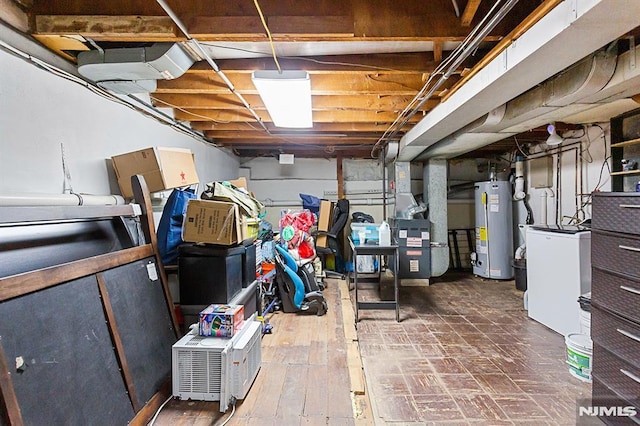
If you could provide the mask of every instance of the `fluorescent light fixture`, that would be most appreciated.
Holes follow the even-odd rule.
[[[311,91],[310,79],[307,71],[284,71],[280,72],[276,70],[259,70],[252,73],[252,80],[276,127],[301,128],[309,128],[313,127],[312,118]]]
[[[547,126],[547,130],[549,134],[548,140],[547,138],[546,143],[546,145],[550,146],[554,146],[558,145],[562,143],[564,139],[559,135],[557,134],[556,130],[555,123],[551,123]]]

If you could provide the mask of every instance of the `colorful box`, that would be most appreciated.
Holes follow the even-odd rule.
[[[222,305],[212,304],[199,313],[199,335],[210,337],[231,337],[242,328],[244,320],[244,305]]]

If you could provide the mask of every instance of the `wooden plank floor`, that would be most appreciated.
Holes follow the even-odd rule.
[[[362,422],[354,418],[354,405],[360,418],[366,415],[366,403],[359,394],[358,399],[352,399],[347,359],[347,346],[342,318],[342,311],[338,281],[327,279],[327,288],[324,292],[329,308],[327,314],[323,316],[277,313],[268,318],[273,326],[273,334],[263,336],[262,344],[262,367],[245,400],[239,401],[234,415],[226,425],[232,426],[237,425],[354,425]],[[230,410],[225,414],[219,413],[219,404],[215,402],[188,401],[170,400],[157,417],[154,425],[219,425],[229,416]]]

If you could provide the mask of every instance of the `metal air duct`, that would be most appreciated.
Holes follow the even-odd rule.
[[[184,74],[193,64],[195,60],[179,43],[157,43],[149,47],[108,49],[104,50],[94,50],[78,53],[78,72],[83,76],[97,83],[102,87],[112,90],[118,93],[139,93],[143,91],[154,91],[156,87],[156,80],[169,80],[177,78]]]

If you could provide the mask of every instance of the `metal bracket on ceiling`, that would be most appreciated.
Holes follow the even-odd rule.
[[[635,38],[634,36],[630,36],[629,38],[628,36],[629,44],[629,66],[632,71],[636,68],[636,55],[635,42]]]

